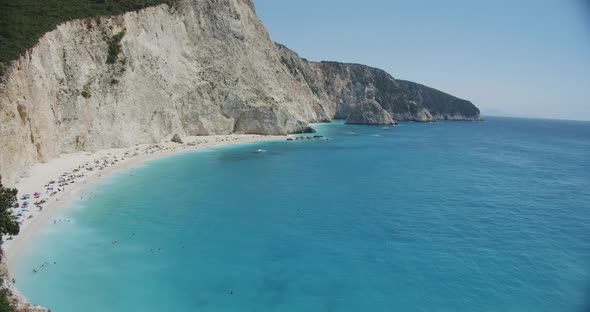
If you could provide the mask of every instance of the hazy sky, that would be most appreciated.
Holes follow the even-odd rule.
[[[569,119],[590,119],[590,0],[493,0],[484,1],[462,0],[431,1],[421,0],[256,0],[257,13],[265,23],[274,40],[284,44],[310,60],[333,60],[366,64],[384,69],[397,78],[415,81],[472,101],[485,113]]]

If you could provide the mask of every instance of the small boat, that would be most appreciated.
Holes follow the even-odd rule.
[[[263,149],[258,149],[257,148],[256,153],[262,153],[267,152]]]
[[[387,126],[385,126],[381,129],[385,130],[389,130],[389,127]]]

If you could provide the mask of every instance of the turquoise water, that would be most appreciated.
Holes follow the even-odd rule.
[[[85,192],[85,199],[74,202],[59,216],[72,221],[48,225],[24,253],[22,262],[12,264],[18,286],[33,302],[51,307],[54,312],[90,311],[588,311],[590,289],[590,123],[525,119],[489,118],[485,123],[445,122],[431,124],[405,123],[388,131],[376,127],[335,124],[317,126],[320,133],[336,139],[332,141],[256,143],[182,154],[153,161],[116,173]],[[267,153],[253,153],[258,148],[266,149]]]

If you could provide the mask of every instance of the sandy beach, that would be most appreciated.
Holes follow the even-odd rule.
[[[155,144],[140,144],[132,147],[107,149],[94,152],[80,152],[63,155],[46,163],[38,164],[32,167],[27,175],[20,178],[15,185],[9,186],[18,188],[19,208],[14,209],[15,215],[18,211],[21,225],[19,234],[13,237],[5,236],[3,246],[9,263],[17,259],[20,252],[27,242],[34,238],[39,229],[43,226],[54,221],[60,209],[66,206],[69,199],[76,198],[75,195],[101,178],[117,170],[123,169],[135,164],[151,160],[183,151],[196,150],[219,146],[269,140],[276,140],[285,139],[285,136],[235,135],[213,136],[185,137],[182,144],[166,141]],[[22,198],[26,194],[31,196],[27,199]],[[24,202],[29,204],[24,209]]]

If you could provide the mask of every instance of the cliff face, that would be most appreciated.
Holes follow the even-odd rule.
[[[353,124],[376,125],[393,125],[398,123],[393,120],[389,112],[385,111],[379,103],[373,100],[366,100],[361,103],[353,107],[349,115],[346,120],[346,124]]]
[[[359,64],[347,64],[335,62],[310,63],[315,70],[330,100],[337,103],[335,118],[347,118],[354,106],[362,102],[366,99],[376,101],[396,120],[424,122],[449,119],[458,120],[481,120],[480,112],[471,102],[457,98],[437,90],[408,81],[397,80],[383,70]]]
[[[200,135],[236,133],[283,134],[304,131],[309,123],[348,117],[354,107],[362,110],[365,99],[375,101],[395,119],[427,121],[438,119],[478,119],[480,113],[472,104],[427,87],[395,79],[382,70],[360,65],[329,62],[315,63],[301,58],[294,52],[273,42],[264,26],[256,16],[252,0],[180,0],[174,8],[162,5],[113,17],[72,21],[62,24],[41,38],[38,44],[10,66],[0,86],[0,173],[9,185],[33,163],[45,161],[67,152],[127,146],[137,143],[157,142],[176,133],[183,135]]]
[[[281,60],[295,80],[300,83],[317,97],[327,115],[332,118],[347,119],[354,110],[362,109],[373,110],[373,105],[362,105],[362,103],[377,103],[391,115],[395,120],[426,122],[440,120],[461,120],[476,121],[481,120],[479,109],[469,101],[460,99],[445,93],[413,82],[396,79],[383,70],[359,64],[350,64],[335,62],[310,62],[301,58],[294,52],[282,45],[277,44],[281,55]]]

